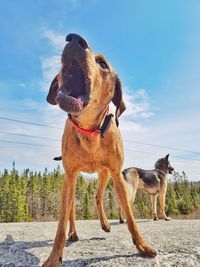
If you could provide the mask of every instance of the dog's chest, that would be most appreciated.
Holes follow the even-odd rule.
[[[98,171],[104,166],[107,164],[106,156],[106,152],[98,142],[91,142],[91,140],[88,141],[86,138],[83,140],[81,140],[80,144],[77,144],[78,158],[80,167],[82,171],[88,172],[90,173]]]
[[[90,157],[84,158],[81,159],[81,171],[89,173],[92,173],[101,171],[103,168],[108,167],[108,163],[104,160],[103,160],[100,158],[92,157],[90,154]]]
[[[91,157],[93,157],[98,154],[98,150],[101,154],[102,152],[102,150],[99,142],[97,141],[99,140],[95,140],[86,138],[81,138],[79,141],[78,145],[80,153],[82,153],[85,157],[89,159]],[[95,138],[94,136],[93,138]]]

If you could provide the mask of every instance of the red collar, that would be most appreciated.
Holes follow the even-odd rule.
[[[69,120],[74,127],[80,132],[86,135],[97,136],[100,134],[100,130],[98,129],[92,129],[90,130],[84,129],[80,127],[79,126],[72,118],[73,117],[69,116]]]
[[[107,106],[104,112],[104,115],[106,115],[104,121],[104,122],[101,128],[97,129],[84,129],[79,126],[74,120],[71,115],[72,114],[67,115],[69,116],[69,120],[72,125],[76,128],[76,130],[86,135],[95,136],[99,136],[101,134],[102,137],[104,137],[104,133],[106,133],[108,128],[110,125],[110,121],[113,115],[112,114],[108,115],[107,115],[109,110],[109,106],[108,108]]]

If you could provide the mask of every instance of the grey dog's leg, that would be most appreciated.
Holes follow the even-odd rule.
[[[157,200],[158,194],[154,194],[156,195],[151,195],[152,209],[153,218],[154,220],[158,220],[157,211]]]

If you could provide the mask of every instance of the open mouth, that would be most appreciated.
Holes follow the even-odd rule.
[[[89,101],[89,93],[86,87],[86,84],[84,72],[80,64],[75,60],[73,60],[69,66],[67,75],[64,78],[63,84],[58,92],[55,101],[59,104],[60,108],[67,112],[68,113],[77,113],[83,110],[86,105],[87,107],[87,105]]]

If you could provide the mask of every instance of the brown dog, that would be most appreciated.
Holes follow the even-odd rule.
[[[75,34],[69,34],[66,38],[67,43],[62,54],[62,62],[61,71],[52,82],[49,93],[47,97],[47,101],[52,104],[57,104],[70,115],[65,127],[62,142],[62,160],[65,173],[62,188],[60,216],[55,239],[52,251],[49,257],[43,266],[49,266],[53,267],[60,266],[62,259],[62,254],[66,239],[66,228],[69,218],[73,219],[73,215],[75,216],[74,200],[77,175],[80,171],[89,172],[98,172],[100,184],[100,195],[102,194],[111,174],[114,186],[126,215],[128,227],[134,243],[141,255],[146,256],[153,257],[157,254],[151,247],[144,242],[139,232],[129,204],[123,176],[122,177],[121,170],[124,156],[123,153],[123,143],[118,127],[118,117],[125,109],[125,105],[122,99],[122,90],[120,81],[111,66],[102,55],[94,55],[91,49],[83,38]],[[99,202],[100,218],[101,222],[105,227],[109,227],[101,202]],[[108,105],[112,101],[116,107],[115,120],[112,120],[112,116],[107,115]],[[72,234],[74,229],[71,229]]]

